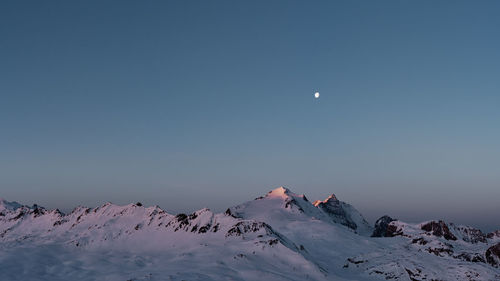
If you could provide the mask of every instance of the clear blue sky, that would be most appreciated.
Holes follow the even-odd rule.
[[[68,210],[78,204],[94,206],[110,201],[120,204],[138,201],[159,205],[170,212],[189,212],[206,206],[217,211],[261,195],[280,184],[319,200],[332,193],[360,209],[371,220],[385,214],[410,221],[440,218],[490,229],[499,228],[500,194],[500,1],[284,1],[1,1],[0,10],[0,196],[10,200]],[[316,101],[312,96],[315,90],[322,94]]]

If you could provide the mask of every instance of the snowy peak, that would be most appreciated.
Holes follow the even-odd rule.
[[[107,271],[110,263],[95,258],[97,253],[107,255],[115,250],[126,260],[106,255],[106,260],[118,260],[120,270],[130,266],[135,274],[144,268],[161,268],[170,266],[166,272],[175,272],[180,268],[186,269],[182,276],[173,276],[175,280],[220,280],[220,272],[214,273],[213,268],[224,268],[226,279],[237,280],[387,280],[500,280],[500,231],[487,234],[468,226],[459,226],[441,221],[429,221],[418,224],[408,224],[385,216],[377,220],[374,231],[354,207],[340,200],[333,194],[312,204],[304,195],[299,195],[284,187],[279,187],[258,198],[230,208],[225,213],[214,213],[208,209],[202,209],[189,214],[170,215],[157,206],[146,207],[139,203],[120,206],[110,203],[95,208],[77,207],[67,215],[35,205],[31,207],[0,199],[4,212],[0,212],[0,245],[3,260],[16,259],[7,265],[18,266],[19,280],[66,280],[70,277],[53,278],[53,272],[68,272],[65,263],[68,256],[59,251],[81,254],[91,253],[90,262],[95,261]],[[51,258],[61,256],[60,260],[54,259],[61,267],[39,278],[23,278],[32,266],[38,266],[40,260],[29,257],[32,253]],[[124,277],[119,280],[157,280],[161,275],[154,272],[144,278]],[[248,278],[247,271],[264,273],[254,278]],[[5,277],[5,270],[0,270],[0,280],[12,280]],[[45,271],[47,267],[42,263],[36,273]],[[86,271],[90,267],[83,263],[81,269]],[[379,238],[363,237],[372,234]],[[71,271],[76,263],[69,263]],[[158,258],[146,257],[159,254]],[[71,247],[79,247],[76,253]],[[130,255],[123,255],[124,251],[129,251]],[[25,268],[26,260],[31,263]]]
[[[328,203],[330,201],[339,201],[336,196],[333,193],[324,200],[323,201],[319,200],[314,201],[313,205],[317,207],[319,204],[324,203]]]
[[[306,196],[302,194],[300,195],[293,192],[289,189],[285,187],[281,186],[268,192],[264,197],[260,197],[256,199],[280,199],[285,201],[286,202],[294,202],[297,200],[307,202],[308,205],[311,205]]]
[[[333,222],[346,226],[351,229],[356,231],[359,234],[366,235],[370,235],[372,231],[371,227],[358,210],[349,204],[341,201],[332,193],[332,194],[322,201],[318,200],[314,201],[314,206],[321,210],[329,216]]]
[[[226,214],[234,217],[248,219],[254,219],[267,222],[272,225],[279,224],[289,221],[321,221],[328,224],[342,225],[359,234],[369,236],[372,232],[372,228],[355,208],[345,202],[339,201],[334,194],[329,195],[324,201],[317,201],[313,204],[303,195],[299,195],[284,187],[279,187],[256,199],[228,209]]]
[[[279,187],[268,192],[265,196],[256,198],[256,200],[246,202],[242,204],[229,208],[226,212],[227,215],[237,218],[258,220],[270,224],[280,224],[290,220],[297,221],[307,221],[313,218],[322,219],[326,219],[326,216],[322,212],[312,205],[304,195],[299,195],[284,187]]]
[[[286,200],[291,197],[303,197],[303,195],[298,195],[289,190],[289,189],[282,186],[270,191],[266,194],[265,198],[276,199],[274,198],[279,198],[285,200]]]
[[[255,199],[260,202],[258,203],[247,202],[242,205],[262,205],[260,211],[271,211],[276,208],[279,209],[285,209],[291,212],[296,212],[301,214],[306,213],[311,216],[317,215],[317,209],[311,204],[304,194],[300,195],[293,192],[289,189],[282,186],[268,192],[264,197],[259,197]],[[231,210],[228,211],[231,213]]]
[[[10,202],[2,198],[0,198],[0,212],[9,211],[14,211],[19,208],[23,206],[22,205],[14,201],[12,202]]]
[[[329,200],[333,200],[338,201],[337,197],[332,193],[328,198],[327,196],[327,198],[324,202],[326,201],[327,203]]]
[[[466,242],[473,243],[487,243],[487,235],[483,233],[480,229],[478,229],[468,226],[460,225],[456,225],[450,222],[449,227],[450,229],[457,238],[461,239]]]

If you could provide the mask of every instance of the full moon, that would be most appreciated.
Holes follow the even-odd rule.
[[[317,100],[320,96],[320,93],[319,92],[315,92],[314,95],[314,96]]]

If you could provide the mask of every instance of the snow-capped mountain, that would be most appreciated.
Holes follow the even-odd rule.
[[[334,222],[344,225],[354,230],[358,233],[362,235],[372,235],[373,229],[364,218],[359,211],[349,204],[338,200],[334,194],[332,194],[323,201],[316,200],[313,205],[321,209],[331,217]]]
[[[223,213],[214,213],[205,208],[189,214],[169,214],[157,206],[145,207],[138,203],[121,206],[108,203],[95,208],[78,207],[68,214],[35,205],[31,207],[0,199],[0,280],[394,280],[500,280],[500,231],[487,234],[468,226],[459,226],[441,221],[431,221],[418,224],[408,224],[387,216],[381,217],[372,228],[354,207],[337,199],[333,194],[324,200],[312,203],[303,195],[296,194],[282,186],[256,199],[229,208]]]
[[[0,198],[0,213],[9,212],[13,211],[21,207],[22,207],[22,205],[16,202],[9,202],[6,200],[2,198]]]

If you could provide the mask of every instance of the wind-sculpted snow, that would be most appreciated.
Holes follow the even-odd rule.
[[[169,214],[157,206],[145,207],[138,203],[121,206],[108,203],[96,208],[78,207],[68,214],[38,206],[27,206],[0,199],[0,280],[235,280],[500,280],[498,231],[487,234],[467,226],[458,226],[440,220],[411,224],[385,217],[377,221],[375,228],[370,227],[354,207],[337,199],[334,195],[313,204],[303,195],[296,194],[286,188],[280,187],[257,199],[229,208],[223,213],[214,213],[207,208],[188,214]]]

